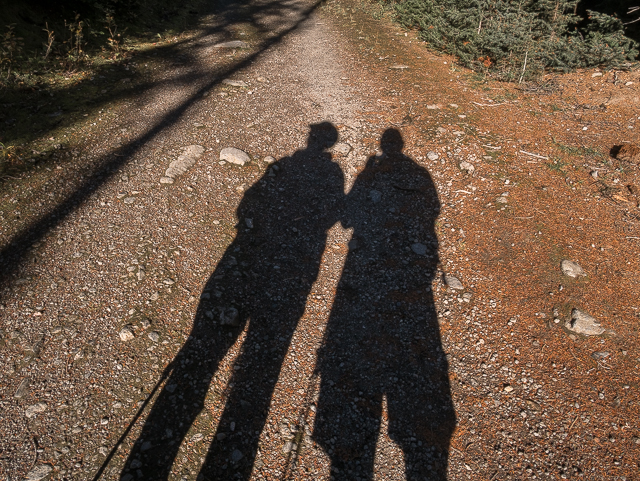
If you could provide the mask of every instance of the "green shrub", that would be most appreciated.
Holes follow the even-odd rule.
[[[478,70],[491,71],[504,80],[520,80],[537,76],[547,68],[569,71],[578,68],[601,66],[607,68],[616,67],[633,60],[638,54],[635,42],[624,35],[624,26],[617,17],[588,10],[588,18],[583,19],[576,15],[578,0],[401,0],[396,6],[397,20],[406,27],[419,29],[421,38],[433,48],[457,56],[462,64]]]

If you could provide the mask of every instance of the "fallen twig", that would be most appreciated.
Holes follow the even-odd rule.
[[[519,151],[519,152],[533,157],[545,160],[549,160],[549,158],[547,157],[532,153],[522,150]]]
[[[501,150],[501,146],[494,146],[486,144],[482,144],[482,146],[487,148],[497,150]]]

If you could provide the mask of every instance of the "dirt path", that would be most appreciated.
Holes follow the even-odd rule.
[[[154,47],[129,65],[137,92],[51,138],[67,145],[55,161],[2,184],[0,408],[1,479],[105,479],[331,479],[636,479],[640,467],[638,314],[639,167],[609,158],[609,148],[620,142],[636,142],[638,72],[574,74],[528,90],[486,82],[424,49],[411,34],[373,19],[374,7],[332,1],[323,7],[294,1],[225,8],[203,19],[202,28],[160,47],[171,55],[154,56]],[[565,328],[576,308],[597,318],[604,332],[589,336]],[[242,166],[220,160],[220,151],[228,146],[246,151],[252,160]],[[570,277],[560,269],[562,260],[576,261],[587,274]],[[230,41],[245,42],[232,48],[218,45]],[[178,173],[166,170],[179,160]]]

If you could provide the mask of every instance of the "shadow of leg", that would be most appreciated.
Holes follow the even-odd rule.
[[[204,407],[204,402],[211,380],[217,369],[220,362],[239,335],[241,328],[237,328],[233,336],[219,334],[214,336],[213,330],[200,315],[196,323],[199,327],[192,335],[176,357],[174,369],[154,404],[135,445],[128,458],[121,476],[124,481],[130,473],[145,479],[167,479],[170,475],[173,464],[180,446],[191,426]]]

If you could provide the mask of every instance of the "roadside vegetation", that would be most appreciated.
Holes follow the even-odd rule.
[[[540,77],[544,71],[552,70],[566,72],[580,68],[599,67],[607,69],[631,68],[638,55],[638,44],[632,37],[636,35],[636,18],[639,12],[631,1],[580,0],[398,0],[387,4],[393,8],[397,21],[407,28],[419,30],[420,36],[433,49],[457,56],[461,64],[503,80],[520,82]]]
[[[49,145],[34,145],[34,141],[53,134],[55,129],[71,125],[80,118],[89,116],[114,99],[135,94],[135,80],[143,72],[136,63],[140,58],[161,55],[164,47],[179,40],[182,32],[197,19],[207,3],[202,0],[186,0],[182,2],[138,0],[124,2],[117,0],[62,0],[54,3],[41,0],[28,0],[21,2],[0,2],[0,176],[12,175],[29,168],[34,163],[50,157],[61,146],[57,139]]]

